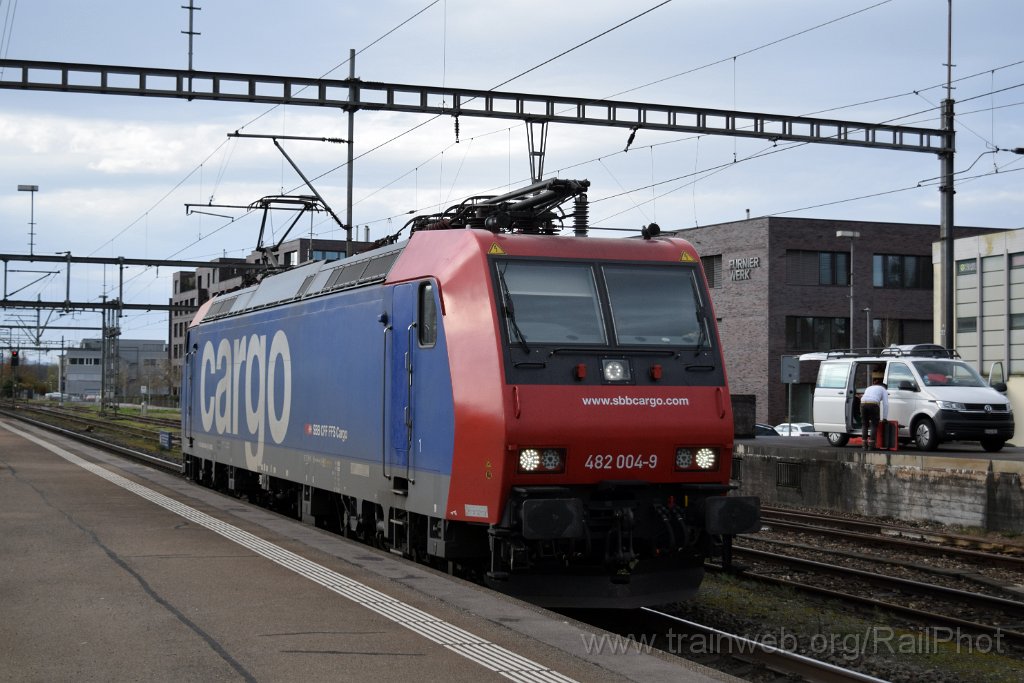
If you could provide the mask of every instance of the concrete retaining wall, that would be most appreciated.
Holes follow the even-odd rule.
[[[1022,482],[1024,462],[960,459],[928,456],[854,452],[850,449],[800,450],[798,457],[779,448],[736,444],[734,473],[740,486],[738,494],[760,496],[763,505],[777,504],[826,509],[908,521],[928,521],[987,530],[1020,533],[1024,532],[1024,488]]]

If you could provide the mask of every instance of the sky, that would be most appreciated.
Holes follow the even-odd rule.
[[[361,80],[665,104],[939,128],[939,104],[946,95],[950,0],[636,0],[627,3],[607,0],[380,0],[374,3],[313,0],[288,5],[260,0],[195,0],[191,63],[196,70],[341,79],[349,76],[348,52],[356,50],[354,74]],[[222,209],[188,214],[185,204],[247,205],[267,195],[309,192],[269,139],[228,138],[229,133],[347,138],[347,115],[329,108],[0,90],[0,252],[161,259],[245,257],[258,243],[261,214]],[[761,215],[935,224],[940,219],[939,161],[935,154],[640,131],[627,149],[628,129],[551,124],[543,175],[590,180],[592,236],[622,237],[653,221],[674,230]],[[502,193],[530,182],[526,129],[516,121],[460,116],[457,140],[452,117],[364,111],[355,114],[353,223],[373,240],[399,230],[411,214],[436,211],[470,196]],[[955,224],[1010,229],[1024,228],[1024,156],[1009,150],[1024,147],[1024,4],[1018,0],[953,0],[951,42],[957,130]],[[0,1],[0,58],[180,69],[189,66],[188,13],[182,0]],[[345,145],[285,140],[284,148],[340,217],[346,216]],[[42,263],[10,262],[4,284],[11,299],[63,300],[67,283],[64,268]],[[134,303],[167,303],[174,268],[134,268],[125,269],[124,299]],[[73,266],[70,299],[94,301],[119,294],[116,268]],[[128,312],[121,323],[123,338],[166,339],[166,313]],[[325,213],[300,222],[290,236],[345,237]],[[43,314],[39,320],[51,326],[99,326],[100,313]],[[43,337],[56,346],[98,336],[96,331],[51,329]],[[34,311],[0,310],[4,325],[36,325]],[[25,329],[0,328],[0,348],[26,345]],[[279,240],[291,219],[276,213],[268,223],[265,241]],[[39,185],[35,194],[16,190],[22,184]]]

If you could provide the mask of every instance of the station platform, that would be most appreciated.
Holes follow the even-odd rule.
[[[538,681],[733,681],[732,677],[660,652],[608,647],[601,631],[199,487],[176,475],[159,472],[14,421],[0,419],[0,676],[0,681],[107,680],[190,681],[444,680],[449,683],[491,680]]]
[[[823,435],[791,437],[771,436],[735,440],[733,478],[740,484],[739,495],[759,495],[763,505],[786,505],[833,510],[905,521],[923,521],[1016,534],[1024,533],[1024,448],[1009,444],[997,453],[986,452],[977,442],[943,442],[936,451],[921,451],[912,446],[895,450],[863,449],[859,446],[832,447]]]

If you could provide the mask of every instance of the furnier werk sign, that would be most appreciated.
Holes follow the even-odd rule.
[[[755,268],[760,267],[760,257],[755,256],[753,257],[732,259],[728,260],[729,279],[733,281],[751,280],[751,271]]]

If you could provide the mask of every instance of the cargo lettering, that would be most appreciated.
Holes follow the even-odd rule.
[[[244,418],[245,435],[254,437],[255,445],[248,440],[245,445],[245,454],[251,466],[261,462],[267,430],[274,443],[280,444],[287,434],[291,407],[291,363],[289,342],[284,332],[278,329],[267,346],[267,335],[255,335],[232,339],[222,338],[215,349],[213,341],[206,341],[200,362],[199,390],[201,419],[205,431],[239,436],[240,418]]]

